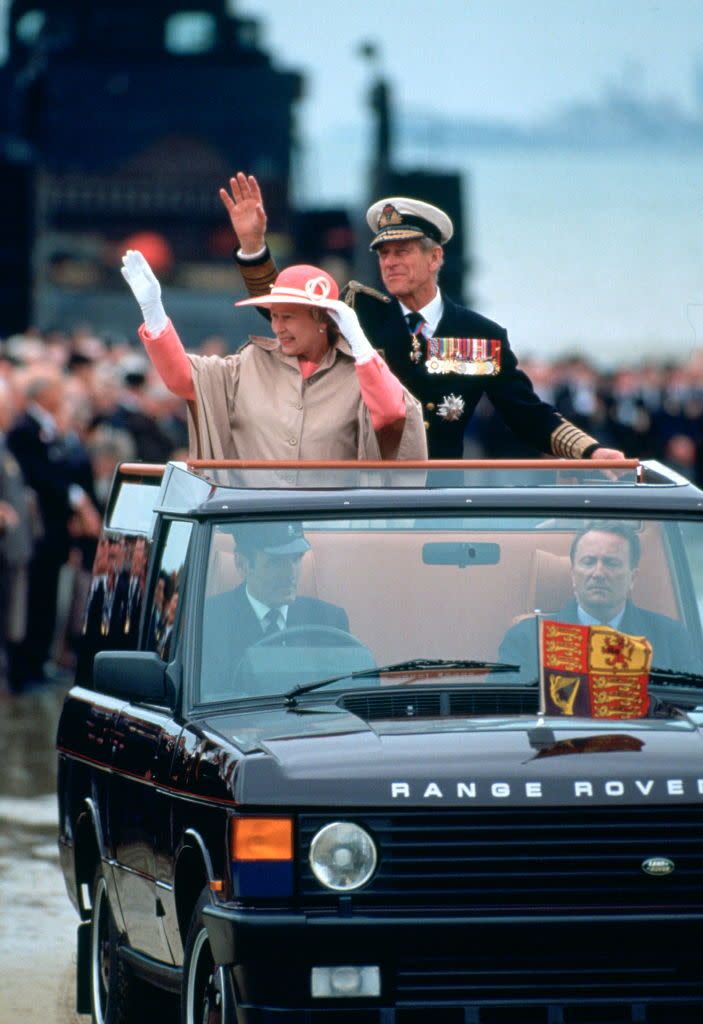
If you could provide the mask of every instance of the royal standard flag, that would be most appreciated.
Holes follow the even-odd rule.
[[[544,714],[620,719],[645,717],[649,709],[648,683],[652,657],[652,646],[645,637],[635,637],[607,626],[585,626],[540,620],[541,708]]]

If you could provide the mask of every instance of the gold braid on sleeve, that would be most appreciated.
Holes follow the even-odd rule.
[[[270,257],[265,262],[254,265],[242,262],[238,263],[239,269],[245,286],[251,298],[269,293],[278,273],[277,266]]]
[[[559,458],[578,459],[584,457],[583,453],[589,448],[601,445],[598,441],[567,420],[563,420],[561,424],[554,429],[550,436],[550,444],[552,453]]]

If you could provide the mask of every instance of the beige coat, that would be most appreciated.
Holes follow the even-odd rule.
[[[224,357],[189,355],[196,400],[188,403],[189,455],[194,459],[296,460],[427,459],[427,447],[420,403],[405,390],[406,419],[376,434],[361,395],[353,357],[346,341],[342,337],[328,350],[318,368],[307,380],[301,375],[297,358],[283,355],[277,339],[253,338],[235,354]]]

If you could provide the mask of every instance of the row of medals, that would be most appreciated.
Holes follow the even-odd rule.
[[[493,375],[497,372],[495,361],[489,358],[481,359],[463,360],[459,358],[440,359],[436,357],[432,357],[425,363],[427,372],[431,374],[448,374],[453,373],[472,376]],[[410,359],[418,365],[423,359],[422,346],[418,335],[413,335],[411,346]]]

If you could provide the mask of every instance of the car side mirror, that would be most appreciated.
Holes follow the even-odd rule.
[[[156,653],[149,651],[104,651],[96,654],[93,669],[93,688],[99,691],[125,700],[171,706],[173,702],[173,685],[167,673],[167,664]]]

